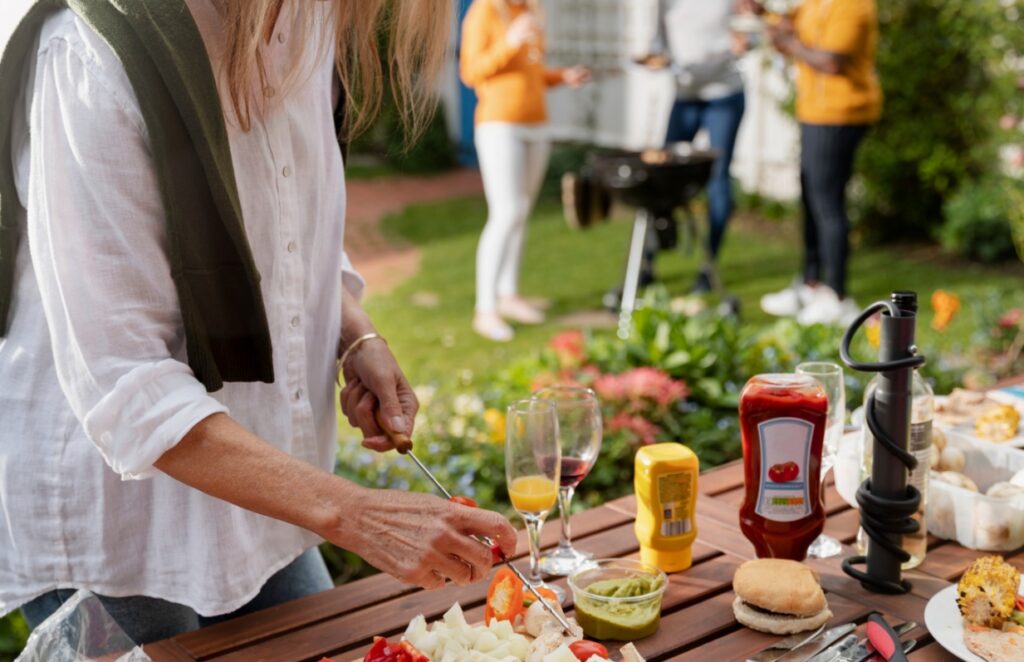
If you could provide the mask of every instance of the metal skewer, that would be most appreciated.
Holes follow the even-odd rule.
[[[556,619],[566,634],[573,636],[574,632],[571,626],[564,616],[549,603],[532,584],[520,569],[516,567],[500,548],[489,537],[473,535],[473,538],[490,549],[497,552],[503,564],[511,570],[523,584],[526,589],[538,600],[549,614]],[[452,500],[452,495],[433,474],[416,456],[412,449],[411,439],[406,435],[387,432],[400,453],[410,458],[413,462],[447,499]]]

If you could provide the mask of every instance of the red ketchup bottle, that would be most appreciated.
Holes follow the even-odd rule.
[[[810,376],[793,374],[765,374],[751,378],[742,391],[739,408],[744,460],[745,496],[739,517],[741,530],[754,546],[758,557],[803,560],[811,543],[823,531],[825,516],[820,487],[820,478],[823,441],[827,420],[827,397],[821,385]]]

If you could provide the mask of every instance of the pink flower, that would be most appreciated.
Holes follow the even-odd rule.
[[[549,344],[551,348],[555,351],[561,366],[566,367],[575,366],[580,364],[584,357],[585,351],[585,339],[583,333],[578,330],[570,330],[558,334],[552,338]]]
[[[689,391],[684,381],[672,379],[667,373],[652,367],[641,367],[631,369],[618,375],[603,375],[594,381],[594,388],[600,397],[610,402],[623,402],[630,405],[629,409],[636,411],[646,403],[653,403],[660,408],[666,408],[688,396]]]
[[[1013,308],[998,319],[998,326],[1002,328],[1011,328],[1019,326],[1024,318],[1024,310],[1017,308]]]
[[[647,420],[639,416],[630,415],[624,412],[620,412],[611,419],[608,424],[609,430],[613,432],[620,431],[630,432],[641,445],[648,445],[656,443],[658,433],[660,433],[660,429],[654,424]]]

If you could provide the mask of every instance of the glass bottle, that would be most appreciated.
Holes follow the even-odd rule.
[[[923,563],[927,550],[927,529],[926,514],[931,455],[933,451],[932,436],[932,426],[935,408],[933,391],[930,385],[914,370],[912,382],[912,407],[910,445],[909,450],[918,460],[917,468],[909,474],[908,482],[916,487],[921,493],[921,501],[918,511],[913,517],[919,524],[918,532],[903,536],[902,548],[912,557],[902,565],[903,570],[914,568]],[[863,428],[864,437],[861,476],[862,481],[871,475],[873,444],[874,439],[865,421]],[[881,376],[876,375],[871,381],[865,391],[865,404],[878,385]],[[867,542],[866,533],[861,529],[858,533],[857,542],[860,553],[865,553]]]

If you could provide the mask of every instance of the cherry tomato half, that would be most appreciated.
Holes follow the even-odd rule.
[[[580,662],[584,662],[594,655],[607,659],[608,657],[608,649],[600,643],[584,640],[572,642],[569,646],[570,650]]]
[[[474,500],[470,498],[465,496],[458,495],[450,498],[449,501],[456,504],[472,508],[477,508],[478,504]]]

